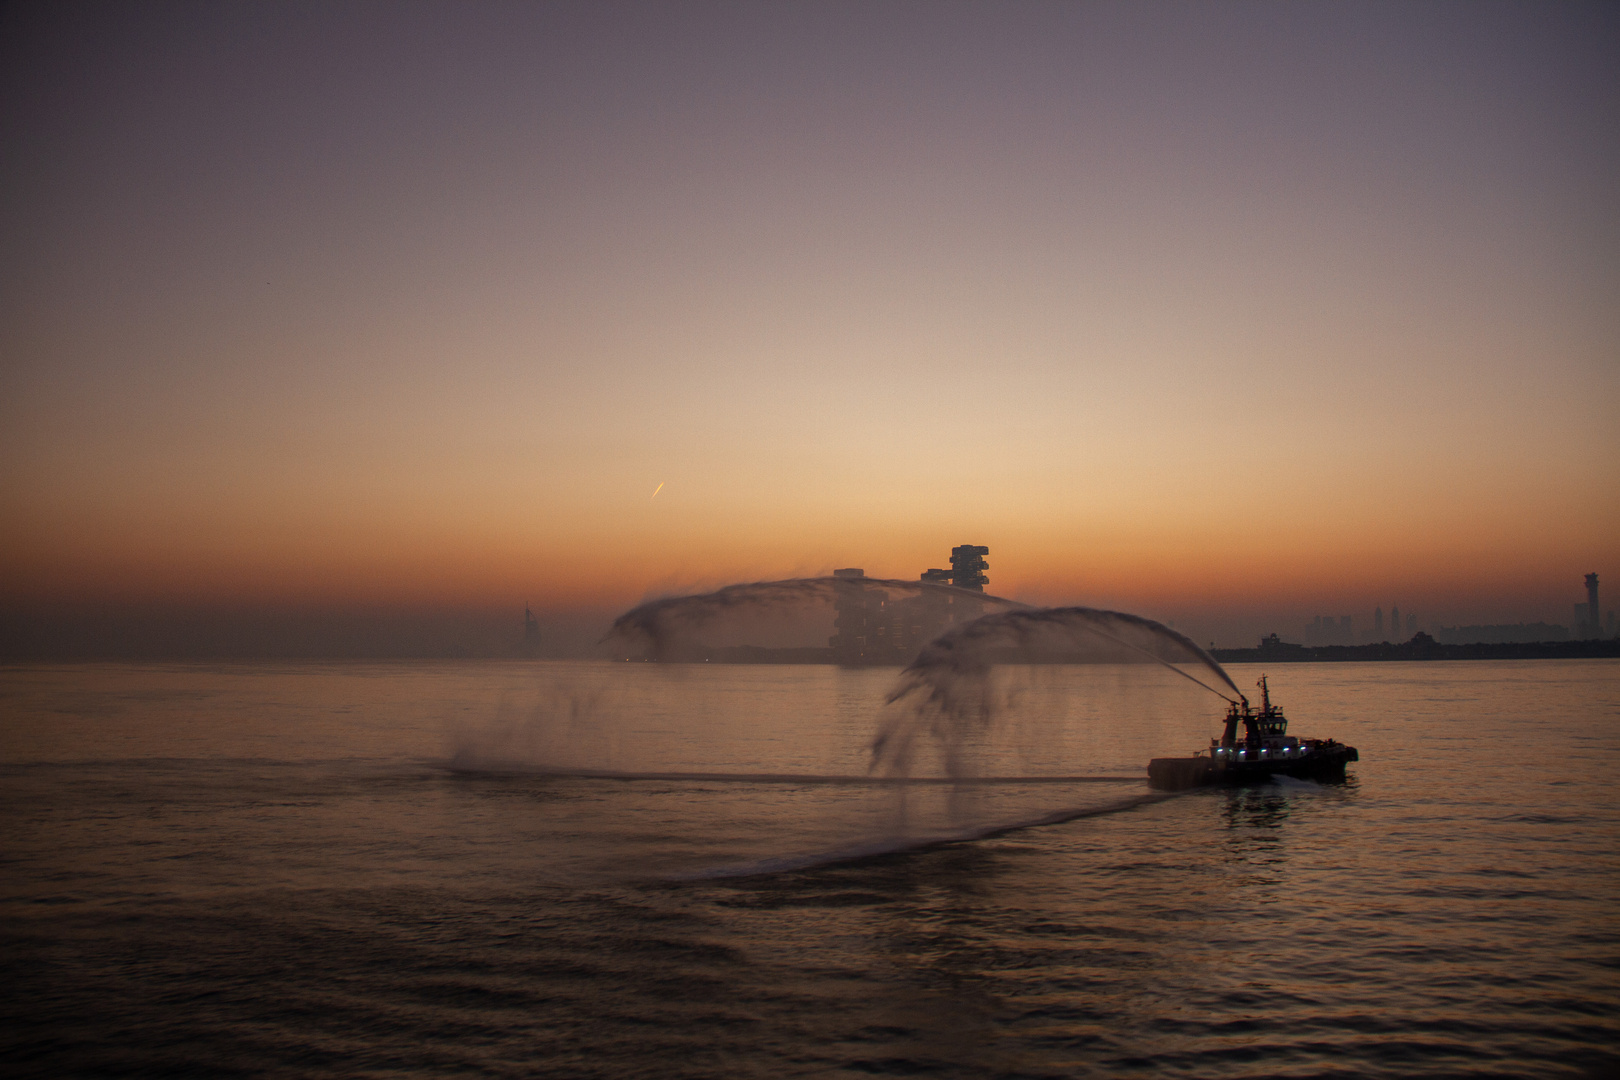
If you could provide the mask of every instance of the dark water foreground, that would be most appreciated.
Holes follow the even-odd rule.
[[[654,745],[667,774],[691,712],[750,733],[711,741],[672,765],[710,764],[705,778],[636,779],[446,772],[446,725],[509,714],[532,670],[500,665],[11,668],[0,673],[0,985],[7,1075],[552,1076],[1612,1076],[1620,1066],[1620,662],[1293,665],[1272,684],[1301,732],[1350,740],[1363,754],[1343,788],[1302,783],[1151,799],[1140,781],[887,788],[738,780],[730,743],[779,772],[858,773],[864,702],[885,676],[820,668],[724,668],[648,690],[664,711],[572,732],[575,743],[617,765]],[[880,852],[1006,822],[1073,814],[1069,821],[911,853]],[[1064,750],[1116,775],[1137,746],[1082,741]]]

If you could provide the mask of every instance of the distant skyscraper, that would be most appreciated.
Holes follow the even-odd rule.
[[[1588,596],[1587,611],[1587,620],[1591,630],[1585,637],[1596,638],[1602,636],[1602,624],[1599,600],[1599,587],[1598,574],[1594,572],[1585,575],[1585,584]]]
[[[540,627],[528,604],[526,602],[524,616],[524,637],[522,649],[525,656],[535,656],[538,652],[541,640]]]
[[[1401,616],[1400,609],[1396,606],[1392,605],[1391,616],[1391,634],[1397,638],[1400,638],[1401,626]]]
[[[1414,612],[1407,616],[1406,628],[1408,634],[1416,635],[1417,627],[1417,618]]]
[[[1306,645],[1355,645],[1353,621],[1353,616],[1345,615],[1336,618],[1332,616],[1318,616],[1305,629]]]
[[[1375,608],[1374,623],[1374,634],[1375,640],[1381,639],[1383,635],[1384,618],[1381,606]]]

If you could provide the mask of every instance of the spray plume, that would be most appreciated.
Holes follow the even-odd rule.
[[[1026,662],[1052,657],[1100,662],[1155,662],[1232,703],[1243,697],[1220,664],[1191,639],[1152,620],[1124,613],[1080,607],[1038,609],[1024,608],[987,614],[950,630],[928,644],[902,674],[886,700],[891,712],[872,744],[871,771],[895,774],[909,770],[914,741],[924,733],[936,739],[944,752],[947,770],[955,775],[960,769],[962,751],[970,738],[990,725],[995,709],[988,675],[993,664]],[[1189,664],[1207,671],[1237,696],[1230,697],[1177,664]]]
[[[667,659],[677,632],[699,628],[725,616],[768,611],[802,603],[834,600],[845,590],[867,588],[918,595],[927,593],[967,598],[980,604],[1021,607],[1019,602],[970,590],[927,582],[869,578],[814,577],[731,585],[712,592],[649,601],[619,616],[602,640],[645,643],[654,659]]]
[[[956,626],[932,640],[904,670],[886,700],[888,714],[871,746],[870,773],[897,776],[910,772],[914,744],[923,735],[932,736],[943,752],[947,774],[963,775],[963,754],[974,736],[990,726],[996,711],[989,678],[995,663],[1017,664],[1053,660],[1099,663],[1157,663],[1229,702],[1242,700],[1242,694],[1218,662],[1191,639],[1153,620],[1125,613],[1083,607],[1033,608],[1008,599],[930,582],[864,578],[813,577],[731,585],[712,592],[653,600],[620,615],[602,641],[643,644],[655,660],[672,657],[678,635],[724,618],[837,599],[848,590],[869,588],[914,595],[929,593],[967,598],[978,605],[1003,607]],[[1225,684],[1232,697],[1210,684]]]

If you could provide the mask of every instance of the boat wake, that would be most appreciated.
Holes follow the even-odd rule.
[[[1270,783],[1276,786],[1295,789],[1320,791],[1329,789],[1327,785],[1313,779],[1294,777],[1279,773],[1274,773],[1269,778]]]
[[[1122,812],[1178,797],[1179,793],[1153,792],[1107,804],[1068,808],[1033,817],[925,834],[883,838],[821,851],[762,859],[667,875],[662,880],[677,882],[690,882],[758,877],[831,867],[891,856],[917,853],[957,844],[977,842],[1025,830]]]
[[[947,785],[960,787],[1045,784],[1141,784],[1143,777],[1120,775],[1033,775],[1011,776],[909,776],[778,773],[743,773],[692,771],[635,771],[556,767],[531,763],[473,762],[437,760],[427,763],[432,767],[460,776],[519,776],[562,779],[798,785],[843,785],[884,787],[918,785]]]

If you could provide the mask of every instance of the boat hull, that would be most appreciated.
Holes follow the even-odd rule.
[[[1344,781],[1346,764],[1360,759],[1355,747],[1341,746],[1322,749],[1291,759],[1228,762],[1205,756],[1152,759],[1148,766],[1149,783],[1154,789],[1172,791],[1208,786],[1236,786],[1266,783],[1277,775],[1328,782]]]

